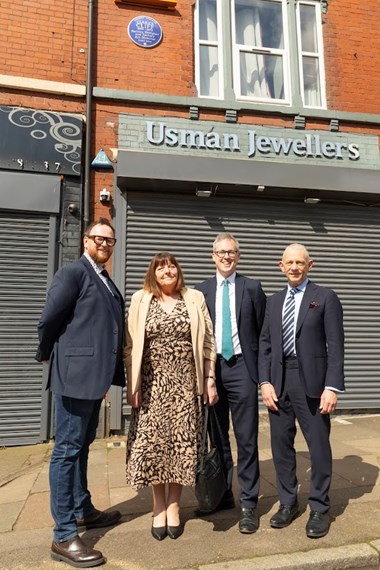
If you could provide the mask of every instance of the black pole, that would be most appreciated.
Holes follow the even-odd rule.
[[[92,109],[92,67],[93,45],[93,30],[94,8],[94,0],[89,0],[88,5],[88,31],[87,54],[87,70],[86,93],[86,125],[85,148],[85,171],[84,190],[83,221],[84,229],[85,231],[89,223],[90,197],[90,177],[91,155],[91,151],[92,129],[91,125]]]

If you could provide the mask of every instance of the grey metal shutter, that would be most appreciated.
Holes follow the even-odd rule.
[[[48,268],[49,216],[23,213],[15,213],[3,211],[0,215],[0,391],[0,445],[17,445],[41,442],[41,420],[42,414],[41,405],[43,366],[35,361],[34,357],[38,342],[36,327],[45,300]]]
[[[301,242],[308,248],[315,265],[308,276],[317,283],[332,288],[338,293],[344,308],[346,343],[346,393],[340,397],[340,408],[351,409],[380,408],[380,297],[379,293],[380,271],[380,213],[378,208],[345,202],[337,203],[321,203],[313,206],[294,200],[273,201],[265,198],[221,197],[202,198],[177,194],[130,193],[127,197],[126,262],[126,291],[127,307],[132,293],[140,288],[151,256],[158,251],[168,250],[176,256],[183,268],[187,284],[191,286],[214,273],[214,265],[211,259],[212,244],[217,232],[226,231],[233,233],[241,245],[241,259],[238,270],[249,277],[260,279],[267,296],[283,288],[286,282],[277,264],[286,245],[293,242]]]

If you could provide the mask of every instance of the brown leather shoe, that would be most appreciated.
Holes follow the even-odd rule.
[[[85,527],[86,529],[108,527],[116,524],[120,520],[121,516],[120,512],[116,510],[107,512],[103,512],[96,509],[84,517],[77,520],[77,527]]]
[[[100,551],[95,550],[88,546],[78,535],[75,538],[67,541],[59,542],[53,542],[51,549],[51,557],[53,560],[62,561],[72,566],[80,568],[85,568],[94,567],[104,563],[105,559]]]

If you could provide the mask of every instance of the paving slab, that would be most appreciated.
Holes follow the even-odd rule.
[[[168,538],[160,543],[151,538],[151,489],[137,491],[125,486],[125,437],[97,440],[91,448],[89,460],[90,489],[96,506],[103,509],[119,509],[122,513],[121,523],[110,529],[94,529],[81,534],[86,541],[101,550],[107,558],[106,570],[278,570],[307,570],[313,566],[318,570],[379,570],[380,532],[380,414],[335,416],[332,421],[333,477],[331,492],[331,528],[327,536],[317,540],[306,538],[305,527],[309,513],[307,504],[310,473],[309,453],[299,429],[296,440],[299,486],[300,516],[286,529],[272,529],[268,521],[278,508],[275,478],[270,447],[269,425],[267,419],[260,421],[259,445],[262,481],[259,501],[260,529],[253,535],[243,535],[238,532],[239,508],[220,512],[201,518],[194,516],[197,503],[193,489],[184,489],[181,514],[186,530],[177,542]],[[50,515],[48,474],[49,460],[52,448],[50,443],[45,445],[0,449],[0,570],[63,570],[68,566],[50,559],[53,522]],[[233,490],[237,498],[238,488],[235,473]],[[236,462],[236,449],[234,445],[233,454]]]

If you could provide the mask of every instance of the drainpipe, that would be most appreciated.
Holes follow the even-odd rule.
[[[87,70],[86,93],[86,125],[85,148],[85,168],[84,191],[83,221],[84,229],[85,231],[89,223],[90,197],[90,177],[91,155],[91,140],[92,130],[91,126],[92,108],[92,73],[93,39],[94,2],[94,0],[89,0],[88,5],[88,32],[87,55]]]

